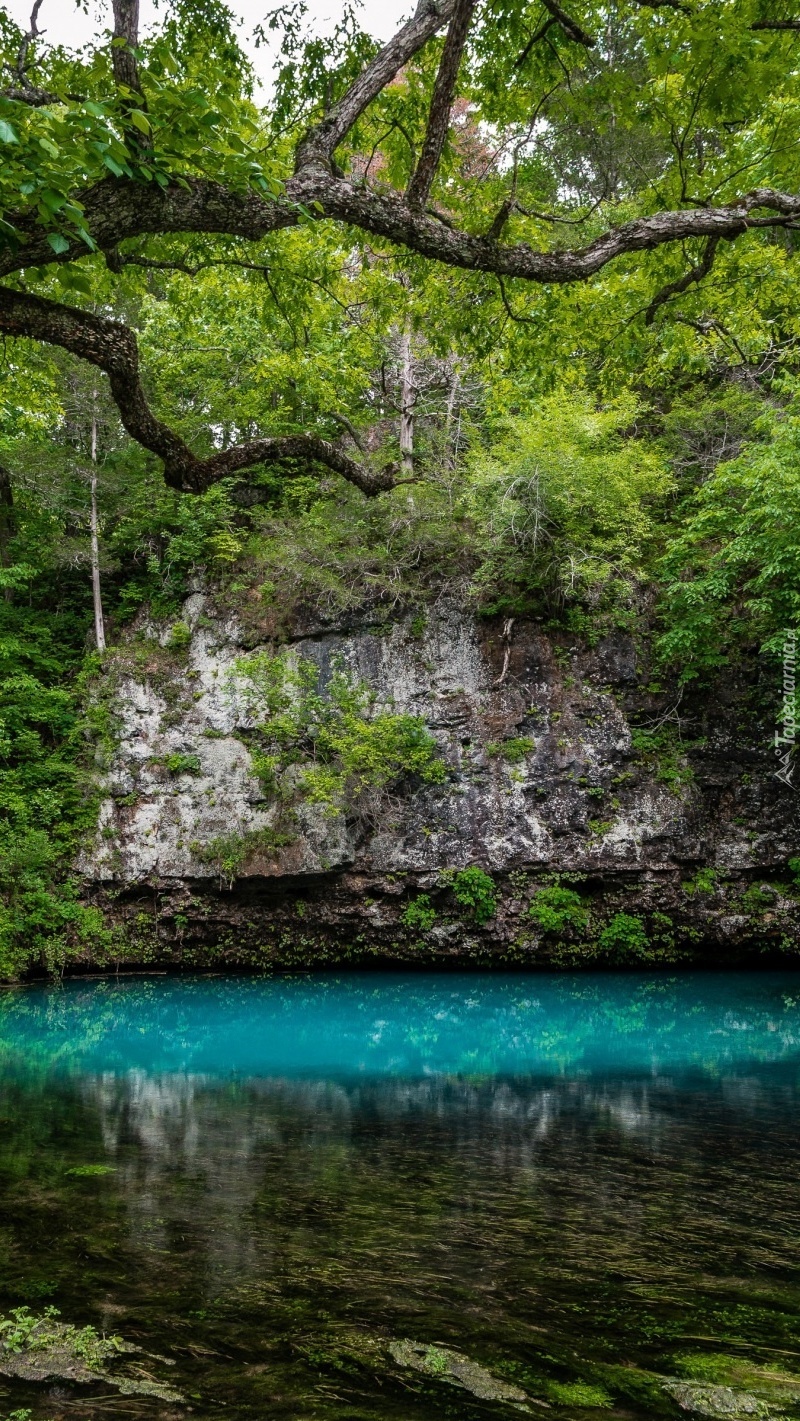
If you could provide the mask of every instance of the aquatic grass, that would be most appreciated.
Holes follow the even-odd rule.
[[[105,1164],[86,1164],[84,1165],[75,1166],[65,1170],[65,1175],[69,1177],[86,1178],[90,1178],[101,1177],[115,1172],[116,1167]]]

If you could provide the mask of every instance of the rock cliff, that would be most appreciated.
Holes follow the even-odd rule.
[[[297,627],[292,654],[317,664],[323,688],[336,664],[373,689],[380,705],[421,718],[435,738],[447,773],[440,784],[407,776],[355,812],[331,813],[328,806],[296,799],[290,834],[274,832],[282,808],[254,771],[250,738],[255,723],[236,667],[259,639],[199,591],[190,595],[177,628],[142,627],[104,673],[114,735],[105,766],[98,834],[79,864],[86,892],[120,928],[125,960],[257,966],[363,961],[501,961],[512,965],[737,958],[800,951],[800,865],[789,863],[800,848],[796,792],[774,778],[768,689],[732,680],[717,697],[684,702],[648,678],[645,654],[629,634],[618,630],[591,647],[530,622],[479,621],[453,602],[383,624]],[[494,880],[495,912],[476,915],[455,893],[458,871],[477,865]],[[233,863],[213,846],[239,844]]]

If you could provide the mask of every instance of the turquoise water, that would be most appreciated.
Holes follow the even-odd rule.
[[[256,979],[138,977],[11,989],[0,995],[0,1308],[56,1306],[64,1320],[116,1333],[144,1349],[142,1367],[184,1400],[118,1395],[111,1384],[0,1377],[0,1418],[26,1407],[35,1421],[71,1416],[372,1418],[499,1417],[519,1409],[568,1417],[681,1417],[689,1406],[744,1405],[739,1414],[800,1415],[800,1131],[800,976],[786,973],[451,976],[422,974]]]

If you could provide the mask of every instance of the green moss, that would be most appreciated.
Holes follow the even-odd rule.
[[[759,914],[774,905],[775,895],[771,892],[765,891],[761,885],[751,884],[742,896],[741,902],[747,913]]]
[[[535,749],[535,741],[528,737],[513,737],[501,742],[492,742],[486,745],[486,753],[491,757],[500,757],[510,764],[518,764],[525,760]]]
[[[66,1175],[81,1178],[91,1178],[104,1176],[115,1172],[115,1166],[103,1164],[88,1164],[81,1166],[76,1166],[65,1171]]]
[[[573,1406],[591,1408],[607,1408],[612,1406],[612,1398],[603,1388],[583,1382],[563,1383],[553,1381],[548,1383],[547,1390],[548,1397],[559,1406]]]
[[[660,783],[667,785],[675,794],[679,793],[694,780],[694,774],[686,759],[684,747],[672,726],[664,726],[657,730],[634,728],[631,732],[631,744],[638,757]]]

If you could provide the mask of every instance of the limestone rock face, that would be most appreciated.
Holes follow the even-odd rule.
[[[332,815],[321,806],[297,801],[293,835],[276,835],[281,809],[254,773],[248,743],[255,721],[236,663],[254,650],[252,635],[196,591],[181,613],[191,635],[180,656],[170,654],[170,628],[147,627],[154,659],[122,649],[113,668],[115,745],[104,774],[98,835],[78,864],[89,895],[122,919],[155,902],[153,931],[164,952],[228,941],[233,955],[246,940],[250,956],[307,941],[309,954],[387,955],[470,956],[487,951],[552,958],[555,941],[526,917],[532,895],[556,874],[589,896],[597,928],[615,914],[662,916],[661,936],[671,951],[688,942],[731,950],[757,941],[800,947],[800,922],[787,863],[800,849],[795,791],[774,779],[770,726],[742,722],[735,686],[729,704],[681,706],[681,717],[645,683],[632,637],[618,631],[592,648],[548,636],[537,622],[481,621],[452,601],[390,623],[298,628],[292,654],[316,663],[323,688],[337,664],[375,690],[378,707],[421,717],[435,738],[448,774],[441,784],[402,781],[368,813]],[[484,925],[455,911],[445,872],[481,865],[500,885],[498,912]],[[421,890],[437,904],[437,922],[420,938],[401,924],[408,898]],[[668,752],[646,753],[632,741],[632,725],[679,725]],[[250,847],[233,871],[226,872],[208,846],[236,837]]]

